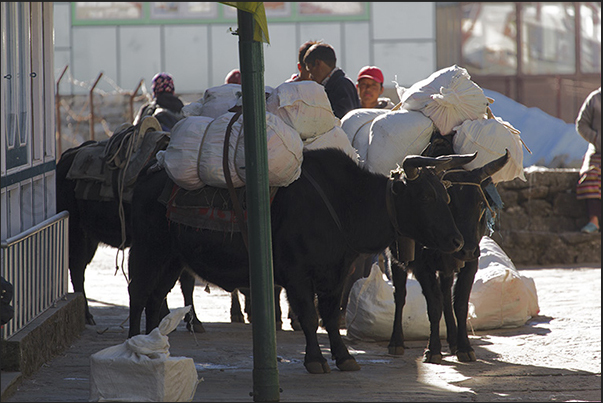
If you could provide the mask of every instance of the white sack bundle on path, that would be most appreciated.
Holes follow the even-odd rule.
[[[90,356],[90,401],[165,401],[170,402],[191,401],[200,382],[193,359],[186,357],[172,357],[169,351],[170,345],[167,335],[173,331],[191,309],[190,305],[183,308],[173,309],[160,323],[158,327],[154,329],[147,335],[137,335],[118,345],[106,348]]]
[[[539,313],[538,299],[534,280],[521,275],[499,245],[489,237],[484,236],[480,243],[481,255],[479,261],[479,268],[475,278],[469,302],[469,316],[467,322],[470,330],[486,330],[507,327],[518,327],[523,325],[530,319]],[[391,337],[395,308],[393,284],[385,279],[379,267],[375,263],[368,278],[357,279],[351,290],[345,318],[348,337],[368,341],[386,341]],[[420,284],[413,276],[409,276],[407,282],[407,294],[403,312],[403,328],[405,340],[428,340],[430,329],[425,298],[422,293]],[[443,316],[440,325],[440,337],[446,338],[446,326]]]

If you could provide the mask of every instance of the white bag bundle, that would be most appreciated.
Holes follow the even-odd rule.
[[[301,164],[303,157],[303,145],[298,133],[276,116],[267,111],[266,116],[266,131],[267,137],[269,186],[285,187],[298,179],[301,173]],[[228,112],[213,120],[207,129],[202,141],[197,161],[199,178],[208,185],[223,188],[227,187],[223,165],[223,148],[227,127],[235,113]],[[231,179],[234,187],[243,187],[246,181],[245,170],[245,157],[243,123],[242,114],[233,125],[230,137],[228,153],[228,161]]]
[[[349,111],[341,120],[341,127],[347,135],[353,147],[358,151],[359,157],[359,165],[362,166],[365,164],[367,156],[369,142],[369,138],[371,125],[375,118],[388,112],[391,110],[383,109],[362,108]]]
[[[485,235],[480,242],[479,270],[476,275],[469,302],[469,312],[468,323],[474,330],[484,330],[508,327],[518,327],[523,325],[531,318],[539,313],[538,298],[534,280],[519,273],[512,262],[496,242]]]
[[[478,151],[477,157],[470,163],[463,166],[466,170],[470,170],[484,165],[504,155],[507,148],[510,154],[510,159],[504,167],[492,176],[492,181],[496,183],[503,181],[510,181],[517,177],[526,182],[523,167],[523,144],[519,135],[519,131],[513,128],[510,124],[499,119],[500,118],[490,119],[467,120],[453,129],[457,132],[453,139],[453,149],[460,154],[468,154]]]
[[[177,185],[187,190],[193,190],[201,188],[205,183],[199,178],[197,163],[202,140],[208,127],[214,119],[210,117],[200,116],[189,116],[177,122],[172,129],[170,137],[170,141],[167,148],[157,153],[157,157],[159,164],[165,168],[168,175]]]
[[[170,346],[167,335],[173,331],[192,307],[189,306],[173,310],[161,321],[160,325],[147,335],[137,335],[118,345],[106,348],[90,356],[90,401],[192,401],[199,381],[193,359],[186,357],[171,357],[169,351]]]
[[[370,171],[379,173],[389,176],[390,171],[401,165],[406,155],[419,155],[428,144],[435,129],[433,122],[420,112],[402,109],[384,114],[375,118],[371,126],[369,138],[369,143],[365,165]]]
[[[219,86],[213,87],[205,90],[202,102],[202,104],[197,113],[201,116],[206,116],[216,118],[226,113],[233,107],[240,103],[242,98],[242,90],[240,84],[224,84]]]
[[[471,80],[467,70],[456,65],[435,72],[425,79],[414,84],[409,88],[400,87],[396,83],[396,88],[404,109],[420,111],[432,120],[442,135],[450,134],[454,127],[467,120],[473,120],[485,117],[488,101],[481,88]]]
[[[346,320],[347,336],[356,339],[371,341],[384,341],[390,339],[392,331],[395,313],[394,288],[391,282],[385,279],[378,265],[373,264],[369,277],[359,279],[354,284],[350,292],[346,313]],[[409,340],[422,340],[429,337],[430,327],[427,312],[427,305],[419,283],[415,278],[409,276],[406,286],[407,292],[406,301],[403,311],[403,323],[404,339]],[[440,336],[445,337],[446,331],[445,322],[443,317],[440,324]]]
[[[330,130],[320,135],[310,138],[305,139],[303,142],[303,147],[308,150],[312,149],[331,148],[340,148],[358,164],[359,162],[359,157],[357,151],[351,144],[346,134],[341,127],[335,126]]]
[[[335,126],[340,126],[340,120],[333,114],[331,105],[323,86],[313,81],[290,82],[286,82],[281,84],[275,88],[266,101],[266,107],[267,111],[279,116],[284,122],[297,131],[303,140],[320,135],[330,130]]]

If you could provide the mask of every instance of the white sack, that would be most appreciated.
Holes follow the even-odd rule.
[[[480,250],[479,269],[476,275],[469,303],[469,314],[468,321],[469,329],[482,330],[522,326],[530,319],[539,313],[538,298],[534,280],[519,273],[510,259],[495,241],[485,235],[480,242]]]
[[[240,103],[242,98],[242,90],[240,84],[224,84],[222,85],[206,89],[202,100],[202,106],[198,112],[200,116],[206,116],[216,118],[228,112],[233,107]]]
[[[477,156],[473,161],[463,166],[464,169],[469,170],[480,167],[504,155],[507,148],[510,153],[510,158],[506,165],[499,171],[492,175],[492,182],[497,183],[503,181],[510,181],[517,177],[526,182],[523,167],[523,153],[522,142],[517,130],[513,128],[510,124],[499,119],[500,118],[490,119],[467,120],[460,125],[455,127],[456,134],[453,138],[453,149],[460,154],[468,154],[478,151]]]
[[[325,133],[315,137],[305,139],[303,142],[303,146],[306,150],[326,148],[340,148],[358,164],[359,162],[359,157],[357,151],[351,144],[346,134],[341,127],[336,126]]]
[[[323,134],[330,130],[335,126],[340,126],[340,121],[334,114],[329,100],[323,86],[313,81],[307,80],[298,82],[286,82],[281,84],[275,88],[266,101],[266,110],[280,117],[284,122],[297,131],[303,140]]]
[[[392,332],[395,313],[394,288],[391,281],[386,280],[378,265],[373,263],[370,275],[355,282],[350,292],[346,313],[346,318],[347,337],[370,341],[382,341],[389,340]],[[407,280],[407,296],[403,311],[403,328],[405,340],[421,340],[429,337],[430,327],[427,312],[427,306],[419,282],[410,275]],[[440,326],[440,335],[445,337],[445,323],[443,317]]]
[[[488,101],[481,88],[471,80],[467,70],[456,65],[435,72],[425,79],[414,84],[409,88],[399,87],[396,82],[396,88],[401,101],[403,109],[421,111],[434,122],[441,134],[445,135],[450,133],[454,127],[469,119],[473,120],[485,117]]]
[[[359,155],[359,165],[362,166],[365,164],[367,156],[369,142],[369,138],[371,125],[375,118],[389,112],[391,110],[383,109],[361,108],[349,111],[341,120],[341,127],[345,132],[352,145],[357,151]]]
[[[193,359],[185,357],[171,357],[169,351],[170,346],[167,335],[176,328],[178,324],[192,307],[188,306],[171,311],[161,322],[160,325],[147,335],[138,335],[128,339],[124,343],[101,350],[90,357],[90,401],[192,401],[199,381]]]
[[[276,116],[267,111],[266,116],[266,126],[268,157],[269,185],[281,187],[287,186],[300,177],[303,155],[303,145],[298,133]],[[199,178],[208,185],[223,188],[227,187],[223,165],[223,149],[227,126],[234,115],[232,111],[227,113],[213,120],[207,129],[203,139],[197,160]],[[228,153],[228,160],[231,179],[234,187],[242,187],[246,183],[243,120],[242,114],[233,125],[230,137]]]
[[[213,120],[211,117],[197,116],[189,116],[177,122],[172,129],[168,146],[165,150],[159,151],[156,156],[160,165],[164,167],[169,177],[179,186],[187,190],[193,190],[201,188],[204,184],[200,178],[198,172],[197,164],[200,146],[206,130]]]
[[[375,118],[370,128],[369,143],[365,165],[370,171],[379,173],[389,176],[390,171],[401,165],[406,155],[420,155],[429,142],[435,129],[433,122],[420,112],[401,109],[384,114]]]
[[[505,327],[519,327],[538,314],[539,310],[536,288],[533,279],[521,275],[501,248],[490,237],[484,236],[480,242],[481,254],[479,261],[479,268],[475,278],[468,305],[469,311],[467,325],[470,330],[487,330]],[[390,339],[395,315],[394,288],[392,282],[385,279],[377,264],[373,264],[369,277],[356,280],[351,289],[345,317],[348,337],[370,341],[384,341]],[[406,302],[403,309],[403,331],[406,340],[427,340],[430,332],[426,301],[419,282],[411,274],[407,280],[407,291]],[[443,314],[440,324],[440,338],[446,338],[446,326]]]

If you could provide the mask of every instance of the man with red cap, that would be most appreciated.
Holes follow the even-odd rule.
[[[362,109],[363,108],[391,109],[395,106],[389,98],[380,97],[384,91],[383,83],[384,81],[384,77],[382,72],[377,66],[365,66],[360,70],[358,74],[356,86],[359,96]]]

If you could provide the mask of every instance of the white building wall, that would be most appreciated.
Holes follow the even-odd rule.
[[[207,88],[223,84],[226,75],[231,69],[239,67],[238,36],[232,34],[237,24],[158,25],[154,26],[71,26],[71,3],[55,3],[55,74],[57,78],[69,60],[71,75],[77,79],[92,84],[101,71],[123,89],[133,91],[142,78],[148,91],[154,74],[160,71],[168,71],[174,76],[176,91],[179,95],[201,93]],[[435,3],[401,2],[394,3],[372,2],[370,6],[370,21],[320,22],[269,22],[270,44],[264,44],[265,85],[275,87],[297,72],[297,52],[300,45],[308,40],[324,40],[335,48],[339,65],[354,81],[359,70],[366,65],[377,65],[384,71],[386,88],[393,89],[396,75],[401,86],[409,86],[436,71],[435,34]],[[89,90],[62,83],[61,94],[85,94]],[[102,79],[97,88],[107,91],[115,91]]]

